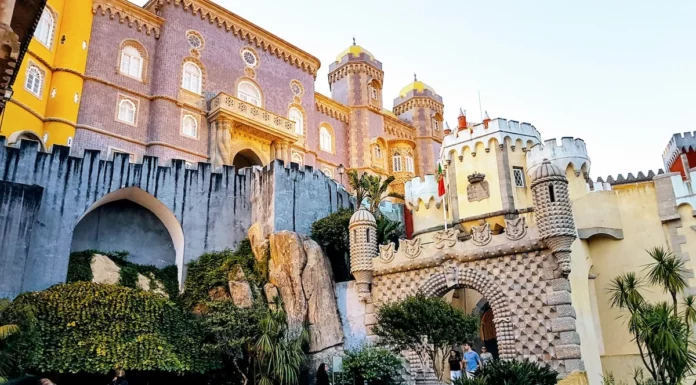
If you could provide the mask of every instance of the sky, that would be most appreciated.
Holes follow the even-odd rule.
[[[658,2],[641,0],[582,1],[534,0],[352,0],[348,1],[308,0],[292,1],[266,0],[216,0],[215,2],[317,57],[322,63],[315,85],[316,91],[330,96],[327,79],[328,67],[337,54],[352,44],[352,38],[382,62],[385,75],[383,89],[384,107],[390,109],[400,89],[413,80],[414,73],[444,98],[445,120],[455,128],[459,107],[466,109],[469,121],[480,121],[479,92],[482,107],[493,118],[499,117],[534,124],[544,140],[569,136],[584,139],[592,162],[590,175],[594,178],[663,168],[662,154],[672,134],[695,130],[696,90],[696,2],[688,0]],[[142,6],[146,0],[134,0]]]

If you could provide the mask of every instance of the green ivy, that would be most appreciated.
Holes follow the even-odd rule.
[[[400,373],[402,366],[401,360],[393,353],[386,349],[378,347],[367,346],[354,350],[347,351],[343,359],[343,368],[344,372],[338,377],[336,382],[340,385],[361,384],[365,383],[369,385],[395,385],[401,383],[402,379]]]
[[[53,286],[45,291],[24,293],[0,313],[0,321],[19,323],[21,330],[18,337],[26,348],[19,352],[18,361],[23,370],[39,372],[78,373],[107,373],[115,368],[143,371],[163,371],[183,373],[202,372],[219,367],[221,363],[217,356],[206,353],[202,348],[204,335],[199,322],[189,313],[184,311],[173,302],[157,294],[115,285],[105,285],[88,282],[78,282]]]
[[[150,286],[154,287],[154,281],[158,281],[162,283],[166,292],[172,300],[176,300],[179,293],[178,270],[174,264],[160,269],[152,265],[141,265],[133,263],[127,260],[130,253],[126,251],[106,252],[95,250],[86,250],[84,251],[74,252],[70,254],[67,277],[66,282],[92,281],[93,277],[91,267],[91,263],[93,255],[98,254],[105,255],[121,268],[120,273],[119,285],[131,288],[137,288],[138,273],[150,279]]]
[[[311,237],[320,245],[327,256],[331,264],[335,280],[339,282],[350,280],[349,250],[350,251],[348,227],[353,210],[345,208],[337,211],[325,217],[314,222],[311,226]]]

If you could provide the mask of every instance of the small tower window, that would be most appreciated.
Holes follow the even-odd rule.
[[[381,159],[382,157],[382,151],[380,147],[378,146],[376,146],[375,149],[375,155],[376,159]]]
[[[370,243],[370,230],[368,227],[366,230],[366,242],[369,243]]]
[[[25,88],[30,92],[36,96],[40,98],[42,91],[44,72],[38,67],[34,65],[30,65],[27,70],[25,84]]]
[[[551,203],[555,202],[555,195],[554,188],[552,184],[549,184],[548,188],[549,190],[549,197]]]
[[[520,188],[524,188],[525,186],[525,180],[523,168],[519,167],[513,167],[513,175],[515,186],[516,187]]]
[[[412,173],[414,172],[414,162],[413,157],[407,155],[405,158],[406,162],[406,171]]]

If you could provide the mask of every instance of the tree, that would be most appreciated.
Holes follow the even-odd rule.
[[[374,332],[380,339],[381,343],[398,351],[411,350],[419,354],[420,359],[423,365],[427,365],[428,359],[434,363],[440,380],[442,379],[442,369],[448,356],[447,352],[454,346],[473,339],[478,330],[478,317],[467,315],[460,310],[453,307],[440,298],[428,297],[420,293],[400,301],[388,304],[381,307],[378,312]]]
[[[528,360],[521,361],[515,360],[496,360],[490,362],[483,368],[476,371],[473,381],[464,379],[454,382],[454,385],[526,385],[530,384],[537,385],[556,385],[558,373],[547,365],[531,362]]]
[[[329,259],[336,281],[341,282],[346,281],[350,279],[350,269],[348,256],[350,248],[348,226],[353,213],[350,209],[344,208],[314,222],[311,227],[311,238],[315,240],[322,248]]]
[[[4,343],[9,337],[19,332],[20,330],[18,325],[14,324],[8,324],[6,325],[1,325],[0,328],[0,383],[7,381],[7,377],[11,368],[11,365],[14,360],[14,358],[9,348]]]
[[[343,360],[344,377],[347,374],[345,384],[361,384],[366,383],[369,385],[394,385],[399,384],[401,380],[400,371],[402,367],[402,362],[395,354],[388,350],[380,347],[367,346],[354,350],[347,351]]]
[[[286,315],[278,298],[276,302],[275,310],[271,310],[260,323],[261,334],[255,344],[255,351],[257,358],[257,385],[299,385],[299,374],[306,357],[303,347],[309,342],[309,336],[307,330],[303,329],[298,336],[291,336],[289,332]]]
[[[684,266],[685,262],[670,251],[666,250],[661,247],[655,247],[647,251],[647,252],[654,261],[644,267],[648,270],[647,278],[650,284],[661,287],[665,292],[670,294],[672,298],[674,315],[677,316],[678,309],[677,294],[681,292],[688,286],[685,276],[686,271]]]
[[[353,189],[356,201],[357,207],[360,207],[367,196],[367,192],[366,185],[367,187],[366,177],[366,173],[359,174],[356,170],[350,170],[348,173],[348,178],[349,186]]]
[[[395,243],[398,248],[398,242],[400,238],[405,234],[404,229],[401,223],[397,221],[393,221],[389,219],[383,215],[376,218],[377,226],[377,240],[378,244],[387,244],[391,242]]]
[[[364,174],[365,178],[365,189],[367,193],[367,197],[370,203],[369,209],[374,215],[378,216],[382,215],[379,209],[380,204],[386,199],[391,197],[392,198],[405,199],[402,194],[394,192],[388,192],[390,184],[395,180],[395,176],[390,176],[383,180],[381,176]]]

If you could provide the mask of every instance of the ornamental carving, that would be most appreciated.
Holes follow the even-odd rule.
[[[459,230],[453,229],[448,229],[446,230],[439,231],[434,234],[433,239],[435,243],[435,248],[440,249],[447,247],[453,247],[456,243],[458,239]]]
[[[490,193],[489,186],[488,182],[484,180],[485,178],[485,174],[475,172],[468,176],[469,185],[467,187],[467,198],[469,202],[479,201],[490,198]]]
[[[399,240],[400,244],[400,250],[403,250],[407,258],[413,259],[419,256],[421,252],[421,238],[417,238],[412,240],[401,239]]]
[[[480,246],[484,246],[488,244],[492,239],[492,235],[489,224],[485,223],[484,225],[478,226],[472,226],[472,241],[475,245]]]
[[[513,240],[518,240],[523,238],[526,234],[527,230],[527,226],[525,222],[525,217],[519,217],[516,219],[508,220],[507,218],[505,221],[506,226],[505,231],[505,235],[508,239]]]
[[[380,251],[380,255],[379,257],[382,262],[386,263],[390,263],[394,259],[395,251],[394,247],[394,243],[390,243],[386,245],[379,245]]]

